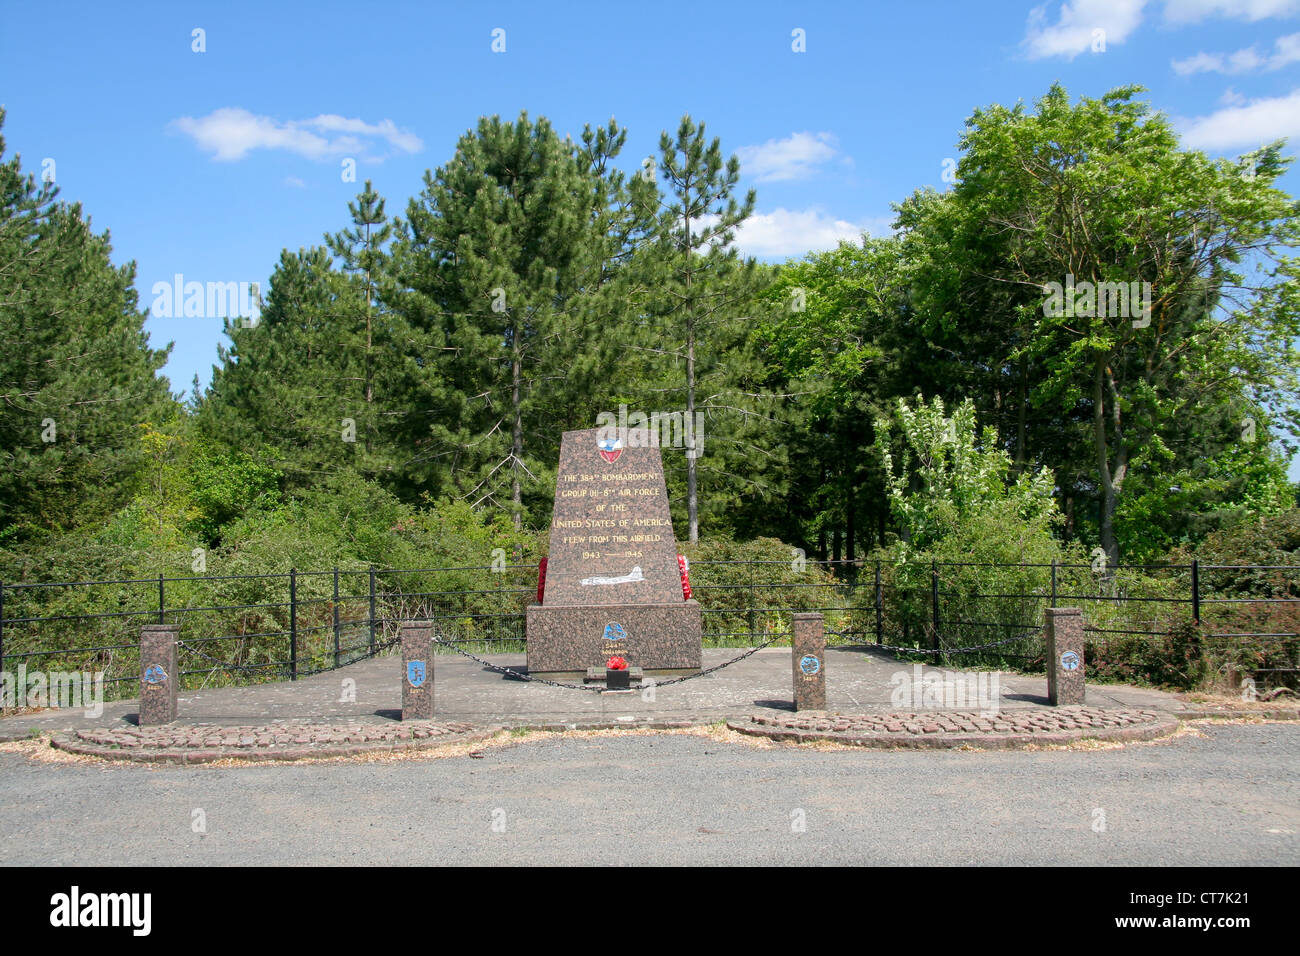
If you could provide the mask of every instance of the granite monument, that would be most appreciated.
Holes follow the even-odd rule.
[[[650,430],[603,428],[563,433],[542,599],[526,610],[528,672],[545,675],[579,676],[619,655],[629,666],[651,676],[696,673],[701,665],[702,627],[699,603],[685,597],[670,514],[660,450]]]

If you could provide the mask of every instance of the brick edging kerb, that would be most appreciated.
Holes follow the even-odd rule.
[[[750,720],[748,715],[724,718],[712,714],[649,721],[623,722],[605,720],[558,722],[502,722],[485,729],[425,738],[340,745],[300,745],[279,750],[248,748],[226,749],[123,750],[81,743],[64,730],[49,736],[50,747],[69,753],[139,763],[199,764],[228,759],[251,763],[357,756],[364,754],[429,749],[463,743],[479,743],[507,730],[555,733],[613,730],[680,730],[723,723],[736,732],[778,740],[801,742],[824,740],[855,746],[900,749],[928,749],[970,746],[986,749],[1000,749],[1091,740],[1133,741],[1151,739],[1173,732],[1181,721],[1250,718],[1281,721],[1300,721],[1300,709],[1262,710],[1192,710],[1169,713],[1154,721],[1130,727],[1022,734],[992,733],[932,736],[891,735],[851,738],[807,730],[769,728],[761,730],[741,722]],[[25,733],[0,735],[0,743],[40,740]]]
[[[875,749],[905,750],[977,748],[982,749],[1022,749],[1030,746],[1071,744],[1085,741],[1128,742],[1144,741],[1166,736],[1178,730],[1179,721],[1170,717],[1128,727],[1021,734],[1001,734],[995,733],[926,735],[888,733],[866,736],[847,736],[829,732],[772,728],[735,721],[727,721],[728,728],[743,734],[779,741],[800,743],[829,742],[847,746]]]
[[[1198,708],[1177,711],[1172,714],[1182,720],[1193,720],[1218,718],[1231,719],[1254,718],[1282,721],[1300,720],[1300,708],[1290,708],[1259,710],[1241,708],[1223,709]]]
[[[160,763],[186,765],[210,763],[222,760],[233,760],[248,763],[275,762],[355,756],[431,749],[485,741],[500,732],[500,728],[422,738],[341,745],[300,745],[280,750],[249,748],[231,749],[225,748],[193,750],[185,748],[146,750],[127,750],[80,742],[62,733],[50,738],[50,746],[64,752],[85,756],[138,763]]]

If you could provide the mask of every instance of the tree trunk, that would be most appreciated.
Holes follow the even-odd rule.
[[[684,224],[686,238],[685,249],[685,293],[687,344],[686,375],[687,379],[686,412],[690,441],[686,451],[687,469],[688,523],[688,540],[692,545],[698,542],[698,515],[695,424],[695,338],[694,305],[692,298],[691,238],[690,209],[690,185],[685,184],[685,196],[687,201],[682,205],[685,211]]]
[[[688,310],[687,373],[687,387],[686,418],[690,440],[686,453],[687,461],[688,527],[689,542],[693,544],[698,543],[698,512],[696,458],[696,438],[694,433],[695,413],[695,345],[693,316]]]
[[[366,416],[365,437],[365,448],[368,456],[372,451],[372,434],[374,426],[373,408],[372,337],[371,280],[369,264],[367,264],[365,293],[367,310],[366,321],[365,387]],[[366,223],[366,248],[369,253],[369,244],[370,224]]]
[[[855,560],[855,504],[851,487],[847,495],[846,510],[846,559],[851,562]]]
[[[519,474],[522,460],[523,442],[521,404],[521,361],[518,323],[512,329],[512,410],[513,414],[512,431],[512,489],[513,523],[516,530],[520,530],[522,521],[521,484]]]
[[[1093,389],[1094,413],[1094,437],[1101,494],[1099,507],[1100,544],[1106,555],[1109,567],[1116,567],[1120,561],[1119,547],[1114,531],[1114,518],[1118,496],[1126,469],[1126,456],[1124,456],[1120,411],[1112,393],[1113,442],[1115,450],[1116,472],[1113,477],[1110,467],[1111,456],[1106,433],[1105,406],[1105,383],[1108,372],[1103,354],[1098,353],[1095,363]]]
[[[1015,464],[1015,472],[1018,476],[1024,472],[1027,460],[1026,443],[1026,419],[1027,415],[1026,406],[1027,401],[1026,390],[1026,374],[1025,361],[1022,357],[1020,363],[1017,390],[1017,430]]]

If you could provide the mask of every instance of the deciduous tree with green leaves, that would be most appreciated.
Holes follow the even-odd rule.
[[[1050,538],[1051,526],[1060,518],[1052,495],[1054,480],[1046,468],[1015,474],[1012,459],[1000,445],[999,436],[990,425],[979,432],[973,402],[962,402],[947,416],[943,401],[936,397],[928,403],[897,400],[892,416],[875,421],[875,447],[883,468],[890,507],[901,531],[906,551],[925,553],[937,549],[949,535],[960,534],[966,526],[991,514],[1014,522],[1013,536]]]
[[[1168,120],[1134,98],[1141,88],[1127,87],[1073,105],[1062,87],[1055,85],[1030,113],[1022,105],[976,110],[966,125],[956,187],[947,195],[919,194],[902,206],[900,216],[924,329],[940,348],[947,348],[983,407],[1010,407],[1021,423],[1014,444],[1017,462],[1054,462],[1060,470],[1065,496],[1095,500],[1097,533],[1111,563],[1119,563],[1122,544],[1115,528],[1129,477],[1137,468],[1177,470],[1206,449],[1203,441],[1185,442],[1185,430],[1199,407],[1256,403],[1278,428],[1297,434],[1295,339],[1300,332],[1295,285],[1298,204],[1273,184],[1286,166],[1276,143],[1236,161],[1210,159],[1201,152],[1182,150]],[[1166,448],[1176,453],[1172,464],[1159,460]]]
[[[811,537],[821,555],[852,560],[860,556],[860,539],[882,543],[889,511],[883,497],[883,480],[873,448],[872,421],[890,411],[893,397],[911,394],[914,385],[900,351],[900,334],[909,319],[899,243],[895,240],[864,237],[859,244],[841,243],[837,248],[785,264],[764,294],[775,306],[760,332],[764,355],[784,393],[783,414],[793,473],[787,514],[806,523],[789,536],[793,542]]]

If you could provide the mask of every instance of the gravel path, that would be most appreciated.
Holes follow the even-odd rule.
[[[32,759],[9,745],[0,754],[0,865],[29,864],[667,864],[1300,864],[1300,724],[1220,724],[1197,722],[1193,734],[1112,749],[1011,752],[880,752],[721,741],[697,734],[565,735],[482,749],[481,755],[255,766],[180,768]]]

